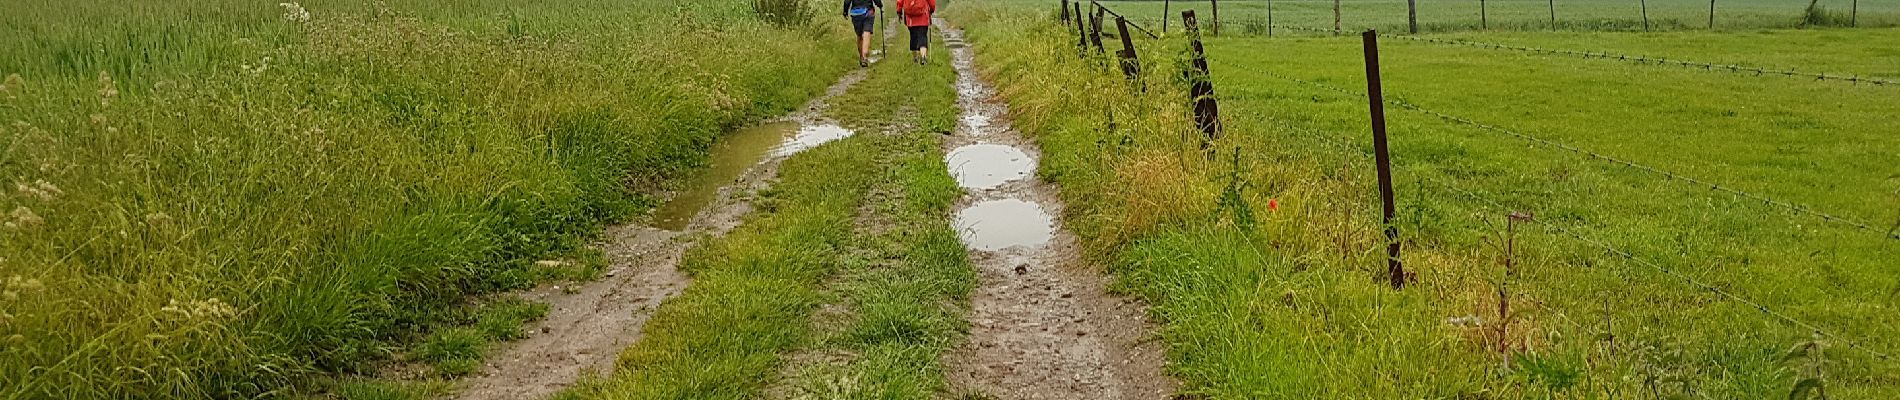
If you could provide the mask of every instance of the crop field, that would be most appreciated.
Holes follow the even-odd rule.
[[[1900,128],[1892,120],[1900,86],[1502,49],[1423,40],[1455,40],[1781,68],[1858,78],[1895,77],[1900,31],[1886,28],[1728,32],[1463,32],[1378,39],[1403,263],[1416,280],[1395,291],[1387,283],[1361,36],[1291,32],[1290,37],[1205,37],[1206,56],[1225,131],[1218,139],[1197,141],[1181,73],[1187,52],[1180,29],[1159,41],[1135,34],[1147,89],[1135,92],[1119,73],[1078,58],[1073,26],[1058,22],[1046,2],[1003,2],[961,14],[1016,109],[1018,122],[1049,151],[1042,173],[1061,185],[1092,256],[1114,266],[1123,288],[1153,302],[1176,373],[1192,391],[1218,398],[1625,398],[1777,398],[1825,392],[1829,398],[1886,398],[1900,392],[1900,364],[1891,358],[1900,321],[1900,241],[1891,236],[1900,224]],[[1122,15],[1149,14],[1158,4],[1104,3]],[[1383,19],[1350,26],[1402,24],[1402,19]]]

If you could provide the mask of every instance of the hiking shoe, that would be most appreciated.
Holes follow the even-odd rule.
[[[869,64],[869,63],[868,59],[861,58],[859,64],[861,68],[868,68]]]

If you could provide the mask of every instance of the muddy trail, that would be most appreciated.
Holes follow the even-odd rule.
[[[642,328],[663,301],[682,292],[692,281],[677,269],[686,251],[702,238],[721,236],[738,226],[751,210],[750,195],[768,187],[777,175],[780,163],[791,155],[854,134],[821,117],[829,101],[865,78],[866,70],[856,68],[796,113],[727,135],[714,149],[709,170],[672,196],[668,203],[657,209],[651,225],[632,224],[608,228],[599,247],[610,263],[599,281],[543,286],[516,296],[551,305],[547,316],[529,329],[530,337],[507,345],[490,356],[482,371],[467,378],[454,398],[508,400],[545,398],[572,385],[586,373],[610,374],[620,352],[642,338]]]
[[[1146,307],[1136,300],[1108,293],[1109,279],[1098,269],[1080,261],[1075,237],[1061,224],[1063,206],[1052,186],[1034,176],[1040,149],[1010,126],[1005,105],[994,98],[996,92],[975,72],[973,50],[962,39],[962,32],[939,22],[957,74],[958,103],[963,113],[958,127],[944,142],[947,165],[966,194],[958,204],[954,224],[978,273],[979,285],[971,297],[969,339],[945,356],[948,378],[955,392],[986,395],[1002,399],[1166,399],[1179,385],[1164,372],[1165,360],[1163,345],[1154,338],[1154,326],[1146,318]]]

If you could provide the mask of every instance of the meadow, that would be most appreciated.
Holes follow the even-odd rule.
[[[1564,30],[1589,31],[1646,31],[1712,30],[1729,31],[1801,27],[1812,22],[1830,26],[1889,27],[1900,25],[1900,4],[1876,1],[1822,0],[1817,3],[1818,12],[1810,19],[1805,0],[1716,0],[1714,25],[1710,27],[1710,2],[1702,0],[1467,0],[1451,1],[1417,0],[1417,19],[1421,33],[1476,30],[1527,31]],[[1408,8],[1406,0],[1340,0],[1339,27],[1349,33],[1369,29],[1397,32],[1408,31]],[[1277,34],[1299,28],[1331,30],[1334,26],[1334,2],[1326,0],[1272,0],[1272,23],[1281,27]],[[1264,35],[1268,14],[1268,0],[1231,0],[1218,2],[1222,34]],[[1146,25],[1159,26],[1164,6],[1162,1],[1115,0],[1104,3]],[[1179,9],[1199,9],[1203,19],[1212,18],[1209,1],[1169,1],[1171,27],[1180,28]],[[1649,24],[1644,24],[1645,6]]]
[[[1016,124],[1045,149],[1041,176],[1062,186],[1070,224],[1096,261],[1112,266],[1122,290],[1151,302],[1177,375],[1190,393],[1223,398],[1803,398],[1823,390],[1828,398],[1886,398],[1900,392],[1900,367],[1888,356],[1899,348],[1900,264],[1890,227],[1900,223],[1894,114],[1900,88],[1456,46],[1383,37],[1380,44],[1403,259],[1414,280],[1398,291],[1388,286],[1360,39],[1357,34],[1208,37],[1205,44],[1226,131],[1210,141],[1192,126],[1183,75],[1187,42],[1179,32],[1158,41],[1137,35],[1145,90],[1095,61],[1078,58],[1071,26],[1059,24],[1047,1],[1011,1],[950,11],[967,28],[983,62],[1011,103]],[[1763,30],[1783,24],[1673,32],[1478,32],[1463,28],[1431,37],[1777,66],[1868,76],[1892,76],[1897,36],[1892,28]],[[1655,173],[1518,137],[1513,132],[1635,163]],[[1800,206],[1798,211],[1685,181],[1685,177]],[[1865,230],[1814,215],[1813,211],[1870,225]],[[1403,24],[1401,2],[1397,18],[1348,26]],[[1135,2],[1108,5],[1127,15]]]
[[[0,19],[0,175],[0,223],[0,398],[280,398],[329,391],[339,377],[375,373],[387,363],[414,361],[435,365],[428,376],[448,377],[473,370],[489,342],[512,337],[545,308],[483,296],[551,280],[588,279],[600,264],[581,244],[603,224],[640,217],[676,179],[698,169],[714,139],[731,128],[785,112],[817,94],[849,66],[846,43],[841,28],[767,24],[742,2],[499,1],[315,1],[302,4],[221,0],[150,2],[25,0],[9,2]]]

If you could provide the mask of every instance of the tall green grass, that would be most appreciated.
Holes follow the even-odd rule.
[[[1216,398],[1570,398],[1639,397],[1782,398],[1808,378],[1822,378],[1831,397],[1884,399],[1894,392],[1900,367],[1848,343],[1892,354],[1899,275],[1894,274],[1893,242],[1861,231],[1395,107],[1388,107],[1405,262],[1419,279],[1400,292],[1384,287],[1384,261],[1364,99],[1266,76],[1262,69],[1351,90],[1364,89],[1358,39],[1209,40],[1215,84],[1228,130],[1204,149],[1189,120],[1178,78],[1182,41],[1141,41],[1148,91],[1138,94],[1116,73],[1077,59],[1071,38],[1023,1],[952,13],[966,27],[1011,105],[1016,124],[1044,148],[1042,175],[1062,186],[1070,223],[1090,255],[1116,267],[1118,287],[1151,301],[1179,375],[1193,392]],[[1383,44],[1387,97],[1886,225],[1896,219],[1892,159],[1881,111],[1895,93],[1877,88],[1397,42]],[[1638,43],[1658,49],[1738,58],[1767,47],[1846,70],[1872,64],[1849,55],[1879,52],[1883,29],[1804,34],[1718,35],[1706,33],[1509,35],[1526,40]],[[1675,276],[1533,224],[1516,228],[1516,275],[1503,273],[1504,215],[1515,210],[1629,251],[1639,258],[1828,330],[1819,367],[1802,359],[1816,339],[1810,332]],[[1500,286],[1512,304],[1508,330],[1497,330]]]
[[[0,100],[0,171],[6,227],[0,230],[0,279],[9,279],[0,318],[0,398],[221,398],[285,395],[308,389],[311,377],[357,370],[366,361],[387,356],[470,294],[527,287],[555,273],[532,266],[537,257],[569,251],[601,224],[639,215],[672,178],[695,169],[712,142],[727,128],[796,107],[848,66],[846,37],[837,27],[778,28],[759,21],[740,3],[665,4],[582,0],[530,3],[501,1],[395,2],[336,1],[301,5],[213,0],[165,3],[33,0],[9,3],[0,18],[0,74],[11,74]]]

